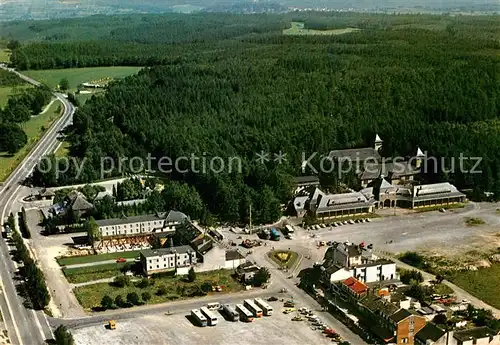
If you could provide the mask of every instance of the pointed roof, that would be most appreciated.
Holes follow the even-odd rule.
[[[425,155],[418,146],[417,149],[416,157],[425,157]]]
[[[376,135],[375,142],[377,143],[381,142],[379,143],[383,142],[383,141],[377,133]]]
[[[388,182],[384,177],[383,179],[383,175],[381,176],[382,180],[380,187],[381,189],[384,188],[390,188],[394,186]]]

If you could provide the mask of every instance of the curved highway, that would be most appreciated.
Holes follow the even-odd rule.
[[[0,310],[12,344],[17,345],[33,345],[44,344],[52,335],[46,316],[42,311],[36,312],[23,306],[23,299],[18,296],[14,282],[17,266],[12,260],[9,253],[10,249],[8,243],[4,240],[0,240]],[[62,103],[64,110],[62,115],[47,131],[25,158],[0,187],[0,224],[3,225],[11,211],[12,204],[20,190],[21,184],[30,174],[40,158],[55,151],[59,143],[57,139],[59,132],[70,123],[76,109],[60,92],[53,95]],[[15,73],[21,78],[34,85],[40,85],[40,83],[12,69],[0,65],[0,67]]]

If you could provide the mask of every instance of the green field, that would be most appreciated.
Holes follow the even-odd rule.
[[[107,295],[114,299],[117,295],[121,295],[124,299],[128,293],[135,292],[140,295],[144,292],[149,292],[152,297],[149,303],[152,304],[166,302],[178,299],[189,298],[194,292],[199,291],[199,287],[205,282],[210,282],[214,285],[220,285],[225,287],[223,293],[234,292],[243,290],[243,286],[231,277],[232,271],[228,270],[222,270],[210,272],[198,273],[195,282],[191,283],[187,282],[183,276],[169,276],[154,278],[149,281],[154,285],[143,288],[137,287],[133,284],[122,288],[116,287],[111,284],[105,283],[94,284],[75,288],[74,292],[81,305],[87,310],[99,307],[103,296]],[[159,285],[165,286],[167,293],[163,295],[157,295]]]
[[[28,144],[20,150],[14,155],[12,156],[5,153],[0,153],[0,181],[4,181],[10,174],[20,163],[33,147],[43,134],[61,114],[61,101],[55,100],[46,112],[40,115],[33,117],[27,122],[22,124],[21,126],[28,136]]]
[[[74,284],[88,282],[106,278],[111,278],[121,274],[120,269],[124,267],[127,263],[113,263],[109,264],[87,267],[76,268],[70,269],[64,268],[63,272],[69,282]]]
[[[497,263],[488,268],[481,268],[476,271],[458,271],[449,273],[446,278],[452,282],[478,298],[496,308],[500,308],[500,294],[498,293],[499,289],[500,275],[500,264]]]
[[[303,23],[299,22],[291,22],[291,28],[282,30],[284,35],[339,35],[354,32],[361,31],[357,28],[345,28],[341,29],[323,30],[305,29]]]
[[[10,58],[10,50],[2,48],[0,48],[0,63],[9,62]]]
[[[58,157],[64,157],[68,156],[69,150],[69,142],[65,141],[63,141],[61,145],[57,150],[55,153],[55,156]]]
[[[0,86],[0,108],[4,107],[7,103],[9,96],[18,93],[18,90],[21,90],[30,86],[14,86],[16,87],[10,86]]]
[[[77,264],[81,264],[95,262],[110,260],[115,260],[119,258],[133,259],[139,256],[140,250],[136,251],[131,251],[115,253],[109,253],[96,255],[76,256],[75,257],[59,258],[57,260],[60,266],[64,266]]]
[[[115,79],[118,78],[122,78],[137,73],[142,67],[135,67],[115,66],[113,67],[78,68],[47,70],[33,70],[25,71],[25,74],[36,80],[47,84],[52,87],[57,87],[62,78],[67,78],[71,89],[75,90],[78,84],[86,82],[97,82],[102,79],[109,78]]]

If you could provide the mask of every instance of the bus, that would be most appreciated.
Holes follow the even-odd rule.
[[[201,307],[200,309],[201,313],[205,316],[208,321],[208,325],[213,326],[217,325],[217,318],[215,314],[206,307]]]
[[[236,309],[242,319],[247,322],[252,322],[254,319],[253,314],[246,308],[241,304],[236,304]]]
[[[263,314],[262,309],[255,304],[252,300],[248,299],[246,300],[244,300],[244,305],[255,317],[259,318],[263,316]]]
[[[230,305],[229,304],[225,304],[223,307],[223,311],[229,321],[233,321],[234,322],[239,320],[239,315],[237,311]]]
[[[271,316],[273,312],[273,308],[266,302],[260,298],[256,298],[254,301],[257,306],[261,308],[265,316]]]
[[[194,309],[192,310],[191,311],[191,315],[200,326],[203,327],[207,326],[207,318],[203,315],[199,309]]]

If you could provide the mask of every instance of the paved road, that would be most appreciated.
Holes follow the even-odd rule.
[[[22,300],[17,294],[13,279],[18,268],[9,256],[9,246],[5,240],[0,240],[0,276],[2,292],[0,296],[0,307],[12,344],[19,345],[35,345],[42,344],[53,336],[44,313],[25,308]],[[0,223],[3,224],[11,210],[11,205],[21,188],[20,184],[30,173],[41,157],[55,150],[58,144],[57,138],[58,132],[62,129],[71,121],[75,108],[61,93],[55,93],[55,97],[62,102],[64,109],[62,116],[56,121],[22,162],[3,184],[0,190]],[[34,85],[40,85],[37,81],[13,71],[23,79]],[[1,68],[7,69],[3,65]]]

